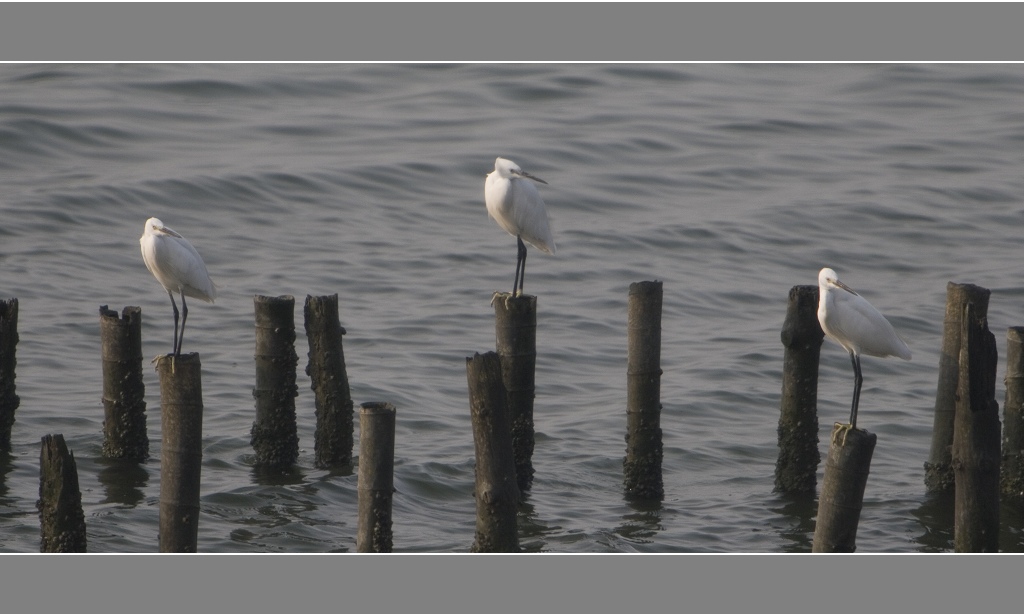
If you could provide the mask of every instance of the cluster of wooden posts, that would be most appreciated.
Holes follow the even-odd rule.
[[[925,468],[926,489],[933,493],[954,492],[954,549],[958,552],[998,552],[1000,495],[1019,501],[1024,495],[1024,327],[1009,327],[1007,338],[1006,390],[1002,444],[995,390],[998,351],[995,338],[988,328],[987,315],[990,291],[974,284],[948,283],[931,449]],[[788,309],[782,332],[785,354],[779,437],[779,453],[775,475],[775,490],[789,493],[814,492],[819,455],[817,439],[818,425],[816,404],[819,351],[824,336],[816,316],[819,290],[817,286],[796,286],[790,292]],[[812,552],[854,552],[855,540],[870,463],[877,437],[862,428],[840,436],[838,423],[833,430],[819,501]]]
[[[496,316],[496,350],[465,359],[475,451],[477,522],[472,551],[518,551],[517,512],[522,495],[532,484],[534,374],[536,359],[536,297],[497,292],[492,301]],[[160,383],[162,441],[158,542],[160,552],[196,552],[198,536],[203,404],[199,353],[160,357],[155,361]],[[662,284],[657,281],[634,283],[629,290],[629,353],[627,371],[627,453],[624,464],[625,492],[630,499],[662,499],[660,413],[660,336]],[[255,295],[255,420],[250,434],[256,465],[265,468],[295,465],[299,453],[294,399],[297,394],[293,296],[268,297]],[[103,456],[141,462],[149,457],[142,372],[141,309],[126,306],[121,315],[105,306],[100,308],[104,417]],[[307,369],[316,396],[315,464],[326,469],[351,466],[354,439],[353,408],[344,358],[337,295],[306,298],[304,313],[310,355]],[[392,548],[392,506],[396,408],[385,401],[361,404],[357,491],[358,509],[357,552],[390,552]],[[85,524],[74,458],[60,434],[43,436],[40,463],[41,552],[86,552]],[[8,450],[18,397],[14,388],[18,301],[0,301],[0,451]]]
[[[1000,444],[1000,422],[994,397],[997,349],[987,324],[988,289],[950,282],[948,286],[931,455],[925,466],[928,491],[955,491],[955,551],[998,551],[1000,494],[1018,499],[1024,496],[1024,327],[1009,328],[1008,337],[1004,434]],[[518,551],[517,512],[522,496],[532,484],[534,374],[536,359],[536,296],[496,293],[494,299],[497,350],[465,358],[476,461],[475,468],[476,529],[472,551]],[[202,404],[199,354],[193,353],[176,358],[161,356],[156,363],[160,378],[162,441],[159,551],[196,551],[199,516]],[[824,335],[817,320],[818,286],[797,286],[792,288],[781,338],[785,348],[775,487],[781,493],[814,493],[820,456],[818,447],[817,388],[819,354]],[[663,498],[660,381],[662,282],[656,281],[630,284],[627,320],[627,445],[623,471],[626,498],[658,501]],[[291,466],[297,459],[294,297],[255,296],[256,352],[256,418],[250,435],[257,466]],[[352,465],[353,409],[344,359],[337,296],[307,297],[303,313],[310,352],[306,372],[311,378],[316,403],[315,465],[320,469]],[[100,310],[103,368],[104,433],[103,454],[108,457],[142,461],[148,457],[141,349],[141,309],[127,306],[121,316],[104,306]],[[860,428],[839,435],[837,423],[829,446],[812,548],[816,552],[853,551],[876,435]],[[392,550],[391,516],[396,408],[385,401],[361,404],[358,470],[358,512],[357,551],[387,552]],[[39,508],[43,551],[85,551],[85,525],[74,460],[61,435],[46,435],[42,441]],[[14,391],[17,299],[0,302],[0,450],[8,448],[18,397]]]

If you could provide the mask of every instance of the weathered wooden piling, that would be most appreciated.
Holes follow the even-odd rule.
[[[170,355],[158,357],[157,368],[160,380],[162,441],[160,466],[161,474],[159,513],[159,552],[197,552],[197,547],[202,446],[202,417],[203,411],[200,355],[194,352],[175,357],[173,369]]]
[[[392,503],[394,488],[393,478],[396,408],[387,402],[365,402],[360,407],[360,452],[358,464],[358,526],[356,547],[358,552],[391,552],[393,545],[392,522]]]
[[[76,465],[73,454],[67,448],[63,434],[47,435],[42,438],[40,458],[40,484],[37,508],[39,512],[41,537],[40,551],[49,553],[58,552],[87,552],[86,524],[82,504]]]
[[[0,452],[6,452],[10,450],[10,440],[16,410],[20,403],[20,398],[16,394],[15,379],[16,357],[16,347],[19,339],[17,330],[18,314],[18,298],[13,298],[9,300],[0,300]]]
[[[974,304],[975,319],[986,320],[990,294],[989,290],[976,285],[948,282],[947,287],[947,297],[940,357],[933,430],[929,459],[925,464],[925,484],[929,492],[954,490],[954,473],[951,463],[957,386],[959,378],[958,364],[960,355],[962,320],[965,305],[969,302]]]
[[[251,444],[254,448],[256,465],[274,467],[293,465],[297,460],[299,451],[295,408],[297,355],[295,351],[294,297],[289,295],[274,297],[255,295],[254,299],[256,340],[255,347],[256,384],[253,393],[256,409],[256,417],[251,432]]]
[[[854,552],[857,529],[871,460],[877,439],[876,435],[862,429],[847,429],[844,425],[836,423],[833,428],[820,497],[811,552]]]
[[[517,481],[520,492],[525,492],[530,489],[535,470],[532,464],[532,455],[535,447],[534,416],[536,348],[536,296],[526,295],[514,296],[510,293],[497,293],[491,302],[495,309],[496,341],[496,350],[501,362],[503,383],[507,394]]]
[[[819,287],[812,285],[798,285],[790,290],[786,316],[781,333],[781,339],[785,348],[780,418],[778,428],[779,453],[775,470],[775,491],[796,493],[801,492],[814,493],[816,486],[817,467],[820,461],[818,442],[817,392],[820,350],[824,336],[817,317]]]
[[[328,469],[351,465],[354,439],[353,405],[345,363],[342,338],[347,333],[340,324],[337,294],[327,296],[306,296],[304,307],[304,322],[309,348],[306,374],[310,376],[315,398],[316,427],[314,437],[315,467]]]
[[[507,395],[504,388],[499,356],[493,351],[466,359],[467,375],[476,460],[475,471],[476,529],[472,552],[517,552],[519,548],[516,515],[520,495],[517,485],[510,425],[507,408]]]
[[[132,306],[125,307],[120,318],[117,312],[104,305],[100,307],[101,352],[103,380],[104,430],[103,453],[106,457],[140,461],[147,460],[149,453],[149,441],[147,433],[145,391],[143,379],[141,332],[141,308]]]
[[[1024,499],[1024,327],[1009,327],[1007,335],[1007,360],[1005,384],[1004,418],[1000,480],[1002,496],[1017,500]]]
[[[660,424],[660,383],[662,372],[660,366],[662,294],[662,281],[645,281],[631,284],[629,288],[627,323],[628,350],[627,361],[627,415],[626,456],[624,460],[624,483],[626,496],[635,499],[662,499],[664,495],[662,471],[663,448]]]
[[[995,393],[997,362],[997,348],[994,335],[989,331],[986,318],[977,318],[974,304],[969,302],[964,306],[959,361],[959,375],[952,450],[952,464],[955,476],[955,502],[954,549],[958,552],[998,552],[999,518],[1000,442],[1000,423]]]

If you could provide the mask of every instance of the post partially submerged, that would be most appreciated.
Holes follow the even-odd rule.
[[[295,408],[297,355],[294,346],[295,337],[294,318],[294,297],[289,295],[274,297],[255,295],[254,299],[256,340],[255,351],[256,384],[253,393],[256,409],[256,417],[251,432],[251,443],[254,449],[257,466],[276,467],[289,466],[297,461],[299,451]]]
[[[1024,327],[1009,327],[1007,335],[1007,362],[1005,382],[1004,425],[1003,430],[1001,474],[1001,495],[1019,501],[1024,498]]]
[[[202,446],[202,416],[203,412],[200,355],[194,352],[178,356],[172,365],[171,356],[160,356],[157,361],[157,370],[160,378],[162,435],[159,516],[159,551],[164,552],[197,552],[197,547]]]
[[[856,548],[855,540],[871,460],[878,436],[863,429],[847,429],[846,425],[836,423],[833,429],[823,480],[811,552],[854,552]]]
[[[13,298],[9,300],[0,300],[0,452],[9,452],[11,435],[16,410],[20,403],[20,399],[15,392],[16,347],[19,339],[17,330],[18,314],[18,298]]]
[[[394,406],[385,402],[368,402],[362,404],[360,410],[360,453],[358,465],[358,517],[357,552],[391,552],[393,545],[392,520],[393,479],[396,411]]]
[[[780,418],[778,428],[779,453],[775,470],[775,491],[791,493],[814,493],[816,486],[817,467],[820,461],[818,438],[817,393],[820,351],[824,335],[817,317],[819,287],[812,285],[798,285],[790,290],[787,311],[781,334],[782,342],[785,348]]]
[[[520,493],[530,490],[535,470],[532,464],[532,456],[535,444],[534,423],[535,376],[536,356],[536,296],[526,295],[513,296],[509,293],[496,293],[492,301],[495,310],[496,340],[496,351],[500,359],[503,381],[507,395],[517,482]]]
[[[520,495],[517,485],[510,427],[507,408],[507,398],[502,379],[500,360],[495,351],[466,358],[467,373],[476,462],[475,468],[476,532],[472,552],[517,552],[519,548],[516,515]]]
[[[955,503],[954,548],[957,552],[998,552],[999,518],[1000,430],[997,403],[994,398],[997,366],[997,349],[994,335],[988,330],[987,319],[976,317],[974,304],[969,302],[964,306],[959,361],[959,374],[952,455],[952,464],[955,474]]]
[[[315,398],[316,427],[314,436],[315,464],[318,468],[335,468],[352,464],[353,435],[354,429],[353,408],[343,349],[342,338],[346,331],[340,324],[337,293],[329,296],[306,296],[304,307],[304,322],[309,348],[306,372],[311,379]]]
[[[101,349],[103,380],[104,430],[103,454],[110,458],[131,460],[141,462],[147,459],[149,454],[149,443],[146,424],[145,390],[142,373],[141,308],[132,306],[125,307],[120,318],[115,310],[109,310],[107,306],[100,306]]]
[[[37,508],[39,512],[41,537],[41,552],[87,552],[86,525],[82,507],[76,463],[61,434],[47,435],[42,438],[40,458],[40,484]]]
[[[962,323],[965,305],[969,302],[974,304],[974,319],[986,321],[990,291],[977,285],[948,282],[947,295],[935,407],[933,432],[929,460],[925,464],[925,484],[929,492],[952,491],[954,486],[954,472],[952,466],[952,450],[957,387],[959,378],[959,365]]]
[[[660,423],[660,384],[662,372],[660,365],[662,297],[662,281],[645,281],[631,284],[629,288],[627,323],[628,350],[627,357],[627,415],[626,456],[624,460],[624,482],[626,497],[638,499],[662,499],[664,495],[662,469],[663,447]]]

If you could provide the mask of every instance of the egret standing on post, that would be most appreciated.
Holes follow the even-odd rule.
[[[884,316],[866,300],[839,280],[835,271],[826,267],[819,272],[819,305],[817,314],[818,320],[825,334],[846,349],[850,355],[855,375],[855,381],[849,429],[855,429],[862,378],[860,362],[860,354],[879,357],[896,356],[905,360],[911,360],[911,351]]]
[[[199,253],[186,239],[156,218],[151,218],[146,221],[143,234],[140,239],[141,249],[146,266],[167,292],[171,300],[174,313],[174,336],[172,354],[176,359],[180,354],[188,311],[184,296],[196,298],[212,303],[216,296],[216,288]],[[182,304],[181,333],[179,338],[178,329],[179,312],[174,300],[174,292],[180,293]]]
[[[495,161],[495,170],[487,175],[485,183],[485,202],[488,213],[504,230],[517,238],[518,249],[516,271],[512,293],[513,297],[522,294],[527,250],[523,240],[548,254],[555,254],[555,245],[550,229],[545,204],[536,187],[530,180],[546,184],[547,182],[525,172],[513,161],[499,157]]]

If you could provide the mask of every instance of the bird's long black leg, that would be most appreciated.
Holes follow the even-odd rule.
[[[176,356],[180,355],[182,347],[184,334],[185,324],[187,317],[188,310],[187,306],[183,292],[181,292],[182,310],[182,319],[180,336],[177,343],[177,349]]]
[[[517,256],[517,279],[519,292],[519,296],[523,294],[523,288],[525,277],[525,264],[527,252],[527,249],[520,236],[517,236],[518,255]],[[514,285],[513,292],[514,297],[516,294],[516,288]]]
[[[168,291],[168,294],[172,303],[174,322],[174,337],[172,341],[172,355],[177,355],[179,350],[178,345],[178,334],[179,312],[174,299],[172,292]]]
[[[851,412],[851,429],[855,429],[860,393],[863,380],[860,363],[859,355],[852,352],[850,354],[852,363],[854,368],[855,378],[855,387],[853,397]]]
[[[517,249],[517,260],[514,280],[512,292],[512,296],[514,297],[519,284],[520,269],[522,264],[522,255],[521,250]]]

